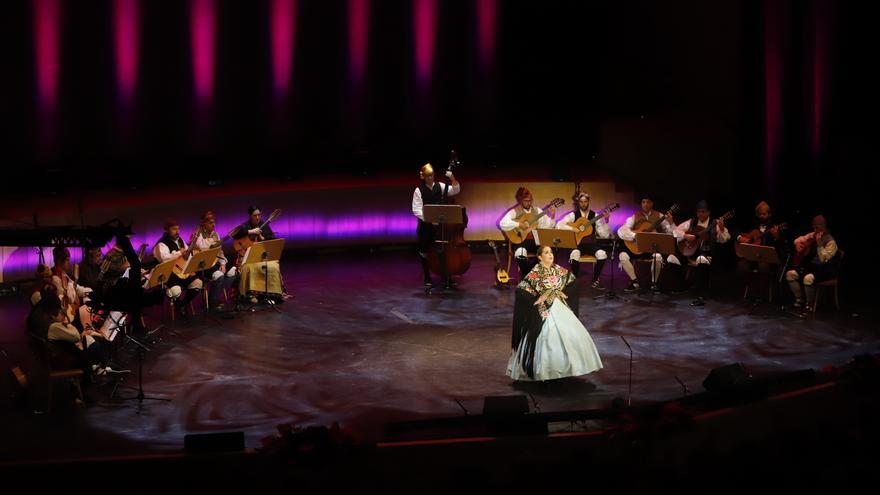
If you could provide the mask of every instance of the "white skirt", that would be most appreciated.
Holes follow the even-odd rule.
[[[535,381],[541,381],[588,374],[603,368],[600,357],[590,335],[585,327],[566,304],[557,298],[550,307],[548,316],[544,321],[536,343],[534,361]],[[525,357],[522,345],[511,354],[508,364],[507,374],[515,380],[528,381],[532,380],[526,373],[523,367]]]

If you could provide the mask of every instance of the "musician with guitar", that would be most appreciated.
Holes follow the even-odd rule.
[[[689,219],[676,226],[677,237],[681,238],[678,244],[678,254],[668,256],[667,261],[677,274],[681,285],[684,285],[684,279],[683,266],[687,264],[694,266],[695,270],[694,287],[698,296],[690,305],[695,306],[705,306],[705,294],[708,287],[713,254],[717,245],[726,243],[732,238],[724,222],[733,217],[734,212],[730,211],[715,220],[710,218],[711,213],[707,201],[701,199],[696,206],[696,216]]]
[[[163,227],[165,232],[153,248],[153,255],[160,263],[175,259],[180,260],[181,267],[190,256],[193,246],[188,246],[180,236],[180,227],[176,220],[167,219]],[[180,308],[184,308],[203,288],[203,281],[193,275],[183,276],[181,270],[175,270],[169,280],[165,282],[166,294]],[[190,240],[191,245],[199,232],[195,231]]]
[[[626,221],[618,230],[618,237],[624,241],[624,246],[619,255],[620,267],[630,279],[630,283],[624,290],[628,292],[638,291],[640,287],[638,283],[634,267],[631,260],[634,258],[649,259],[653,256],[652,273],[652,290],[658,291],[657,283],[662,269],[663,259],[660,253],[640,252],[636,246],[635,239],[637,232],[660,232],[675,235],[673,212],[677,210],[678,206],[674,205],[663,214],[653,209],[654,203],[651,194],[643,194],[640,204],[640,211],[629,217]]]
[[[419,175],[421,182],[414,190],[412,201],[412,213],[417,219],[417,225],[418,251],[423,271],[425,289],[429,291],[432,287],[431,274],[428,256],[437,238],[436,230],[433,225],[424,221],[423,210],[424,205],[436,205],[445,204],[447,198],[460,194],[461,186],[451,170],[452,162],[445,175],[449,179],[450,184],[435,181],[435,173],[432,165],[428,163],[420,168]],[[450,276],[444,283],[448,286],[455,285]]]
[[[828,230],[826,220],[821,214],[813,218],[812,225],[813,231],[794,239],[795,254],[793,258],[792,269],[786,272],[786,279],[795,297],[794,308],[804,307],[808,312],[815,299],[816,294],[815,283],[836,277],[837,265],[835,261],[838,250],[837,243]]]
[[[610,212],[619,207],[619,204],[610,206],[604,209],[598,214],[589,208],[590,204],[590,195],[585,192],[580,192],[573,197],[576,208],[557,222],[556,229],[575,230],[578,243],[578,248],[571,251],[569,258],[571,271],[575,276],[579,276],[579,259],[584,254],[595,257],[596,261],[592,278],[592,288],[604,291],[599,279],[608,256],[605,250],[598,248],[597,239],[607,239],[611,237],[609,229]]]
[[[519,268],[520,277],[524,277],[538,261],[529,262],[528,254],[536,255],[537,247],[534,231],[539,228],[546,229],[554,228],[555,208],[562,205],[564,201],[559,198],[555,199],[543,209],[533,206],[533,195],[526,187],[519,187],[515,194],[517,204],[506,213],[499,223],[501,229],[509,239]]]
[[[222,304],[219,297],[223,294],[224,289],[232,286],[236,273],[235,266],[227,270],[228,260],[221,250],[216,263],[204,271],[201,277],[208,278],[212,281],[208,296],[210,307],[217,309],[222,309]],[[209,210],[202,214],[200,221],[201,228],[194,242],[196,252],[217,248],[221,246],[221,239],[216,230],[216,218],[214,213]]]
[[[769,291],[772,266],[767,263],[760,263],[744,259],[739,249],[740,244],[754,244],[775,247],[780,260],[784,260],[787,249],[785,233],[787,228],[787,223],[775,223],[770,205],[766,201],[762,201],[755,206],[756,222],[751,230],[739,234],[736,239],[735,250],[740,259],[736,268],[743,278],[743,285],[748,285],[750,294],[767,294]],[[755,302],[760,298],[753,296]]]
[[[282,303],[285,290],[278,260],[264,263],[240,265],[242,260],[248,249],[254,243],[278,238],[269,224],[281,215],[281,209],[274,210],[267,219],[263,219],[261,209],[256,206],[249,206],[248,210],[249,219],[229,234],[234,238],[233,246],[238,255],[236,262],[240,276],[239,283],[239,297],[248,298],[251,303],[257,303],[262,298],[270,298],[277,303]]]

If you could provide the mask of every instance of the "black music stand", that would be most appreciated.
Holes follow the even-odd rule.
[[[614,276],[615,271],[612,265],[611,270],[610,284],[605,293],[593,297],[594,301],[603,298],[606,300],[622,300],[626,303],[628,299],[618,296],[614,289],[615,285]],[[615,256],[618,243],[618,237],[612,233],[612,237],[606,240],[611,240],[611,251],[608,258],[608,262],[613,265],[614,256]]]
[[[740,243],[738,246],[743,259],[751,262],[764,263],[771,265],[779,265],[780,261],[777,249],[773,246],[769,246],[756,244]],[[780,269],[777,285],[781,284],[785,269]],[[772,294],[773,288],[771,284],[770,289],[770,302],[772,302]],[[786,260],[786,265],[788,264],[788,260]]]
[[[195,274],[210,268],[216,263],[218,258],[221,253],[221,248],[217,248],[209,249],[195,253],[189,258],[183,268],[184,275]],[[206,314],[210,310],[208,296],[207,292],[208,288],[206,286],[203,291],[203,298],[205,302]]]
[[[438,255],[442,272],[441,277],[445,284],[447,289],[451,288],[449,277],[445,272],[445,248],[449,241],[446,239],[445,228],[446,224],[457,225],[464,223],[463,207],[460,205],[425,205],[423,208],[423,218],[425,222],[433,224],[439,224],[440,228],[440,238],[434,241],[439,244],[438,249]],[[432,289],[426,288],[426,294],[430,294]]]
[[[673,234],[649,232],[637,232],[635,238],[637,249],[643,253],[649,251],[652,253],[651,262],[651,269],[652,291],[656,288],[659,281],[659,274],[655,272],[655,263],[654,259],[658,253],[667,256],[676,252],[676,243]]]

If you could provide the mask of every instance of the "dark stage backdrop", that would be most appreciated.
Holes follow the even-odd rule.
[[[652,190],[665,202],[711,198],[718,209],[736,206],[747,215],[758,199],[767,198],[800,227],[821,210],[854,250],[860,219],[850,213],[855,200],[869,200],[876,179],[869,127],[861,123],[874,115],[877,82],[871,66],[874,31],[867,8],[859,2],[815,0],[625,2],[473,0],[185,0],[16,0],[2,4],[0,49],[4,70],[0,83],[0,118],[4,173],[2,206],[20,197],[91,188],[161,187],[165,183],[198,184],[222,180],[228,187],[244,176],[286,180],[325,175],[358,177],[388,174],[410,179],[423,161],[444,161],[451,146],[458,147],[468,168],[462,177],[516,181],[608,177],[630,190]]]

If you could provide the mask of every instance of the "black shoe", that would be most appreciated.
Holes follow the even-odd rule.
[[[635,281],[631,281],[629,285],[625,288],[624,289],[625,292],[636,292],[640,290],[640,285]]]
[[[652,284],[651,289],[651,291],[655,293],[659,293],[661,292],[659,286],[656,284]]]
[[[596,290],[604,291],[605,289],[605,287],[601,285],[601,284],[599,280],[595,280],[592,284],[591,287]]]
[[[699,298],[691,302],[690,305],[696,307],[700,307],[705,306],[704,298],[700,297]]]
[[[451,278],[450,278],[445,281],[445,288],[448,289],[453,289],[457,288],[457,282],[456,282]]]

